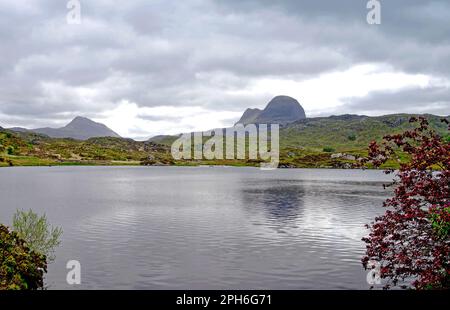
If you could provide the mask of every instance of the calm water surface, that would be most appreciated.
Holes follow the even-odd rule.
[[[361,239],[367,232],[363,226],[383,211],[381,204],[388,194],[381,185],[391,178],[378,171],[283,169],[273,171],[263,171],[253,168],[209,167],[64,167],[32,168],[0,168],[0,222],[9,224],[16,209],[32,209],[40,213],[46,213],[51,223],[64,227],[62,245],[58,248],[56,261],[50,265],[47,281],[50,289],[67,289],[74,288],[66,284],[66,262],[73,259],[79,260],[82,268],[82,289],[353,289],[367,289],[366,274],[359,263],[365,247]]]

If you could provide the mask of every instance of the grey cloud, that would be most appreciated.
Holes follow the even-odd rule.
[[[400,71],[427,74],[437,77],[448,77],[450,71],[450,4],[446,1],[404,0],[382,1],[382,25],[370,27],[366,22],[366,0],[314,1],[298,0],[282,1],[260,0],[203,0],[173,1],[161,0],[147,1],[141,0],[112,3],[108,1],[81,1],[83,23],[79,25],[66,25],[65,18],[67,13],[65,1],[49,0],[32,1],[18,0],[13,2],[0,0],[0,113],[14,119],[28,118],[32,128],[36,118],[48,119],[77,114],[92,115],[113,108],[122,100],[134,101],[140,106],[186,106],[199,105],[215,110],[239,111],[251,106],[260,106],[270,99],[267,94],[234,94],[256,79],[267,77],[283,77],[297,79],[313,78],[323,73],[346,69],[353,65],[371,62],[385,63]],[[366,98],[351,100],[353,112],[365,111],[374,97],[385,102],[407,100],[406,92],[373,94]],[[435,101],[440,95],[438,90],[427,90],[422,96],[422,102],[434,103],[430,111],[443,111],[439,105],[449,101]],[[95,94],[79,95],[79,89],[94,90]]]
[[[417,112],[422,113],[430,113],[445,116],[450,115],[450,87],[440,86],[433,86],[435,87],[419,88],[409,88],[396,91],[378,91],[370,93],[368,96],[360,98],[346,98],[347,104],[340,109],[351,111],[357,109],[360,111],[371,112],[380,112],[387,111],[408,113],[409,112],[413,113]]]
[[[289,27],[281,30],[285,33],[280,36],[292,40],[306,41],[313,46],[325,46],[341,51],[355,62],[387,62],[399,69],[414,73],[418,72],[445,75],[450,73],[450,11],[450,5],[449,1],[404,0],[382,1],[382,24],[378,26],[369,26],[366,22],[366,0],[317,1],[299,0],[283,0],[279,1],[261,0],[254,0],[232,1],[222,0],[221,4],[230,12],[244,13],[248,11],[257,10],[265,7],[281,11],[288,17],[294,17],[304,27]]]
[[[179,116],[175,116],[169,115],[164,116],[158,115],[159,116],[142,115],[138,115],[138,118],[149,121],[153,122],[160,121],[165,121],[163,120],[175,122],[179,121],[184,117]]]

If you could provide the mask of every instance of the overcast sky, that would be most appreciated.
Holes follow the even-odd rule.
[[[301,103],[309,117],[348,113],[378,115],[401,112],[450,115],[450,1],[402,0],[382,0],[382,25],[369,25],[366,20],[368,0],[341,0],[337,1],[301,0],[282,1],[264,0],[161,0],[93,1],[81,0],[81,25],[68,24],[66,18],[68,12],[66,0],[0,0],[0,127],[22,126],[29,128],[63,125],[79,114],[104,123],[123,136],[143,139],[158,134],[171,134],[195,130],[205,130],[234,124],[248,106],[263,108],[273,96],[282,94],[294,97]]]

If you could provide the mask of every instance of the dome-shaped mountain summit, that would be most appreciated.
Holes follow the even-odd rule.
[[[289,123],[294,122],[301,119],[305,119],[306,117],[305,111],[297,100],[291,97],[287,96],[276,96],[268,103],[264,110],[256,109],[247,109],[237,124],[277,124],[285,124]]]

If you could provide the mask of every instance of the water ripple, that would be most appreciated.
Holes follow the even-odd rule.
[[[388,179],[378,171],[310,170],[306,169],[280,170],[266,173],[257,169],[239,168],[130,168],[62,167],[61,168],[17,169],[13,175],[0,170],[0,182],[7,178],[12,186],[0,188],[0,196],[5,197],[0,216],[10,218],[18,205],[47,213],[52,223],[64,226],[63,245],[58,249],[56,262],[50,266],[48,280],[52,288],[69,288],[65,282],[65,262],[70,259],[79,259],[83,269],[83,288],[170,289],[316,289],[368,288],[360,262],[365,247],[360,239],[367,233],[364,226],[382,211],[381,204],[388,193],[380,185]]]

